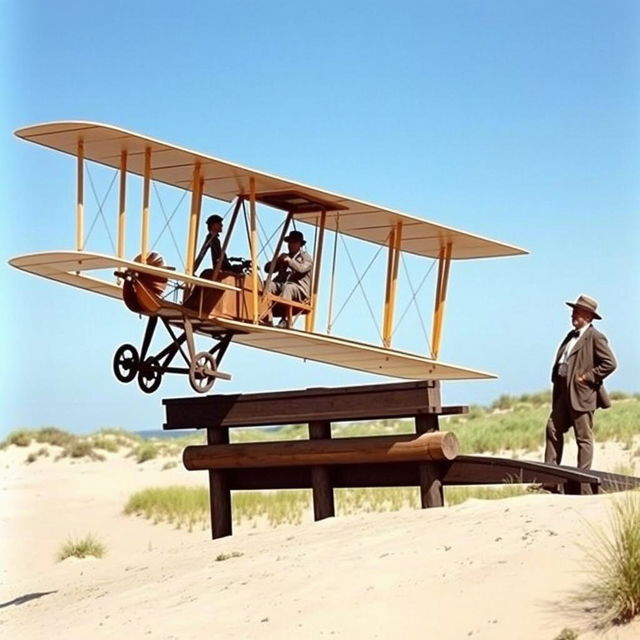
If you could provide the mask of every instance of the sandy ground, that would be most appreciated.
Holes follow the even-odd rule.
[[[0,452],[2,553],[0,584],[0,637],[24,640],[58,637],[67,639],[108,638],[328,638],[551,639],[567,627],[580,632],[580,638],[640,639],[640,621],[602,634],[590,630],[591,618],[572,597],[588,577],[583,546],[590,544],[588,523],[607,524],[612,496],[573,497],[535,494],[496,501],[469,501],[457,507],[348,516],[291,526],[237,529],[233,537],[212,542],[208,531],[187,532],[122,514],[123,505],[134,491],[147,487],[177,484],[206,485],[206,473],[186,472],[181,466],[162,471],[166,459],[139,464],[118,454],[109,454],[106,462],[75,462],[45,458],[27,466],[24,461],[31,448],[10,447]],[[92,532],[107,545],[108,554],[102,559],[56,561],[55,554],[67,538]],[[597,449],[595,468],[613,470],[622,465],[631,466],[631,453],[612,443]],[[219,562],[216,556],[235,552],[242,555]],[[567,448],[567,462],[574,456],[574,449]]]

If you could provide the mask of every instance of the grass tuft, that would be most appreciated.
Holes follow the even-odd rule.
[[[106,548],[104,544],[98,541],[91,533],[83,538],[79,539],[70,538],[66,541],[58,552],[57,556],[58,562],[70,557],[84,558],[88,556],[92,556],[98,558],[102,558],[106,552]]]
[[[590,580],[580,595],[594,603],[594,610],[598,616],[598,626],[604,628],[616,624],[623,624],[640,614],[640,490],[627,492],[614,499],[609,529],[589,525],[591,539],[588,547],[584,547],[588,558]]]

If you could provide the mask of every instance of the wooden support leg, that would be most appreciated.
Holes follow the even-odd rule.
[[[335,507],[333,490],[329,470],[326,466],[313,466],[311,469],[311,479],[313,496],[314,514],[315,521],[335,516]],[[326,421],[309,422],[309,433],[310,439],[331,439],[331,427],[330,422]]]
[[[421,508],[440,507],[444,506],[444,498],[443,494],[441,466],[436,463],[427,462],[419,464],[419,480],[421,503]],[[415,423],[416,433],[419,435],[429,432],[439,431],[438,416],[431,414],[422,414],[415,417]]]
[[[429,462],[419,464],[419,475],[421,504],[421,508],[440,507],[444,506],[444,499],[440,465],[437,463]]]
[[[212,538],[214,539],[231,535],[232,530],[231,492],[228,487],[228,470],[209,470],[209,491],[212,532]],[[207,440],[209,445],[218,444],[229,444],[229,434],[228,429],[213,429],[211,428],[207,430]]]

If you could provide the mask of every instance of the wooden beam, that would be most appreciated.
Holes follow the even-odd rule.
[[[317,243],[314,249],[315,253],[314,258],[314,267],[311,298],[310,302],[311,308],[310,313],[306,316],[305,323],[305,331],[309,332],[313,332],[315,327],[315,320],[319,283],[321,275],[321,267],[323,252],[324,235],[326,224],[326,212],[324,209],[321,214],[319,226]]]
[[[257,224],[256,199],[256,189],[255,178],[251,176],[250,181],[250,247],[252,268],[251,275],[253,323],[258,324],[260,315],[259,310],[258,285],[258,247]]]
[[[151,148],[146,146],[145,151],[144,173],[143,180],[143,201],[142,216],[141,239],[141,248],[140,253],[141,257],[141,261],[144,265],[147,260],[149,237],[150,200],[151,161]]]
[[[76,211],[76,251],[82,251],[84,248],[84,142],[82,138],[78,138],[77,165],[77,188]]]
[[[125,255],[125,244],[126,238],[125,234],[126,226],[126,192],[127,170],[127,161],[128,159],[126,150],[121,150],[120,172],[119,205],[117,227],[117,256],[122,259]]]
[[[320,420],[343,421],[408,417],[434,413],[450,413],[447,407],[441,407],[438,382],[429,380],[387,384],[359,385],[349,387],[304,389],[290,391],[244,394],[213,394],[202,397],[192,397],[164,399],[166,418],[164,429],[169,430],[186,428],[260,426],[307,423]],[[455,413],[464,413],[467,407],[456,407]]]
[[[451,242],[441,247],[438,268],[438,275],[434,308],[432,335],[431,355],[433,359],[437,360],[440,346],[444,316],[451,258],[452,246]]]
[[[458,440],[453,432],[436,432],[417,435],[381,436],[344,438],[329,440],[305,440],[224,445],[187,446],[183,453],[183,463],[188,470],[198,470],[265,467],[330,465],[359,463],[396,462],[416,460],[452,460],[458,454]]]
[[[200,211],[201,195],[201,166],[199,162],[195,162],[192,178],[192,192],[188,231],[187,236],[186,259],[185,271],[187,275],[192,275],[194,270],[194,265],[197,237],[198,222]]]

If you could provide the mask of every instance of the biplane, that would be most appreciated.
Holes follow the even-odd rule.
[[[86,122],[54,122],[18,129],[17,137],[76,157],[75,249],[26,254],[10,259],[10,265],[30,273],[123,301],[128,309],[148,320],[140,348],[126,343],[116,350],[113,362],[114,375],[122,382],[137,380],[139,387],[149,394],[157,389],[165,373],[186,374],[194,391],[205,394],[218,378],[230,379],[219,367],[230,342],[365,372],[406,379],[467,379],[490,378],[494,375],[438,361],[451,261],[525,254],[525,250],[385,208],[264,173],[111,126]],[[318,300],[326,291],[320,280],[326,234],[356,239],[386,248],[387,259],[382,298],[380,345],[338,336],[316,329]],[[432,259],[438,265],[430,349],[426,356],[392,347],[399,263],[403,253]],[[150,249],[151,187],[156,184],[169,185],[191,196],[186,222],[186,255],[184,269],[166,264],[162,255]],[[87,250],[85,223],[85,173],[90,163],[109,168],[120,181],[115,222],[115,250],[111,254]],[[313,264],[308,298],[294,300],[272,292],[287,234],[304,225],[314,231]],[[198,235],[204,197],[230,204],[219,260],[204,274],[197,274]],[[140,182],[139,244],[131,260],[124,255],[128,206],[127,189],[132,176]],[[261,269],[259,263],[259,210],[267,208],[282,218],[269,264]],[[237,222],[244,216],[248,257],[237,261],[233,269],[223,268],[231,239],[242,225]],[[153,353],[152,340],[159,324],[165,327],[170,342],[162,349]],[[195,335],[211,338],[210,348],[201,351],[196,348]],[[334,290],[333,274],[328,294]]]

